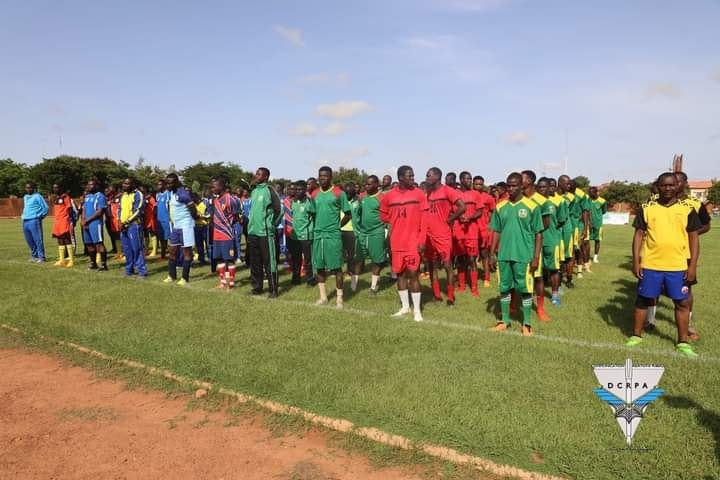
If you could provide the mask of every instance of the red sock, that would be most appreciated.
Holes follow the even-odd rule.
[[[454,285],[453,285],[449,283],[447,287],[447,297],[448,301],[450,301],[454,302],[455,299],[454,294]]]
[[[472,270],[470,273],[471,291],[473,292],[477,292],[478,286],[478,273],[476,270]]]
[[[489,282],[490,280],[490,275],[489,270],[486,270],[484,273],[484,280]]]
[[[229,273],[229,285],[230,287],[234,287],[235,283],[235,277],[236,269],[235,265],[230,265],[228,269]]]
[[[537,295],[536,298],[537,311],[544,311],[544,295]]]
[[[461,291],[465,290],[466,286],[466,272],[464,271],[459,271],[457,275],[458,282],[458,286],[459,286],[458,290]]]
[[[224,286],[226,285],[225,274],[226,269],[226,265],[223,263],[224,264],[220,264],[217,266],[217,270],[221,285]]]
[[[442,299],[441,289],[440,288],[440,284],[438,280],[434,280],[432,283],[432,287],[434,296],[437,299]]]

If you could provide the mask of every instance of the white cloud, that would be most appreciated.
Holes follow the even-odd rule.
[[[288,27],[278,25],[274,27],[274,31],[283,38],[289,42],[293,45],[300,48],[305,47],[305,44],[302,31],[299,29],[288,28]]]
[[[649,99],[655,97],[677,98],[683,95],[680,89],[677,85],[670,83],[656,83],[648,86],[645,91],[645,99]]]
[[[498,10],[511,4],[513,0],[436,0],[435,2],[439,7],[451,10],[463,12],[486,12]]]
[[[298,79],[298,83],[305,85],[312,85],[333,84],[342,85],[348,83],[350,79],[349,73],[341,72],[334,74],[323,72],[322,73],[308,74]]]
[[[308,137],[317,135],[319,129],[315,125],[308,123],[303,123],[295,127],[290,130],[290,134],[294,136],[304,136]]]
[[[317,136],[334,136],[339,135],[345,132],[349,129],[349,125],[339,122],[332,122],[325,126],[317,126],[311,123],[305,122],[290,130],[290,134],[294,136],[312,137]]]
[[[322,116],[335,119],[345,119],[353,117],[359,114],[373,110],[374,107],[365,101],[359,101],[343,101],[330,104],[324,104],[318,105],[315,109],[316,113]]]
[[[516,131],[506,134],[502,139],[507,143],[514,145],[520,146],[525,145],[531,140],[531,136],[528,132],[524,131]]]

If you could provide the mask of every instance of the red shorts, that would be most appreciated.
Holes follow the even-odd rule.
[[[429,261],[433,261],[437,259],[444,261],[450,261],[452,250],[452,237],[432,237],[428,234],[426,241],[426,246],[424,254],[425,259]]]
[[[481,250],[482,249],[490,249],[492,245],[492,232],[489,230],[481,230],[480,233],[480,237],[479,241]]]
[[[474,257],[478,256],[479,252],[479,240],[476,238],[469,239],[471,238],[454,238],[453,241],[453,254],[456,256],[468,255],[469,256]]]
[[[393,251],[391,257],[391,270],[398,275],[406,270],[414,271],[418,271],[420,267],[420,256],[418,252]]]

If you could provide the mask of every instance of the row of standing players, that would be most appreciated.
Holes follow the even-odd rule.
[[[54,236],[58,239],[60,257],[56,265],[72,266],[75,218],[81,219],[83,240],[90,257],[89,269],[107,270],[102,224],[107,224],[114,247],[119,237],[126,263],[125,275],[147,276],[144,244],[150,243],[151,255],[168,250],[168,282],[188,283],[194,247],[202,264],[207,252],[220,278],[220,287],[232,289],[240,248],[240,234],[245,233],[254,295],[262,293],[266,281],[271,296],[277,296],[277,265],[281,249],[285,251],[293,273],[292,284],[300,283],[303,272],[309,285],[319,285],[319,304],[329,301],[325,281],[329,273],[336,276],[336,306],[343,306],[343,263],[347,263],[351,278],[351,289],[355,290],[366,260],[371,261],[371,295],[377,292],[381,269],[391,259],[393,277],[397,277],[402,307],[397,316],[410,313],[409,291],[419,295],[419,284],[411,272],[418,272],[423,264],[431,281],[434,299],[443,301],[438,272],[443,267],[446,273],[446,303],[453,305],[456,292],[469,288],[472,295],[479,297],[477,259],[482,258],[485,288],[490,285],[490,271],[497,269],[501,293],[502,320],[494,329],[503,330],[508,327],[513,293],[522,296],[524,334],[532,335],[530,311],[533,291],[539,319],[549,319],[544,307],[545,280],[551,284],[551,303],[560,305],[560,277],[570,289],[575,266],[579,275],[590,270],[589,239],[595,240],[594,259],[597,263],[605,202],[592,187],[587,195],[568,177],[537,179],[532,171],[524,171],[492,187],[493,196],[485,191],[484,178],[462,171],[459,184],[450,172],[442,185],[440,168],[430,168],[424,181],[417,185],[411,167],[398,169],[398,179],[369,177],[361,195],[356,185],[332,186],[332,169],[323,166],[315,178],[293,183],[284,197],[268,184],[270,172],[263,167],[257,170],[251,195],[246,190],[232,196],[223,179],[212,179],[210,198],[201,199],[181,185],[177,175],[171,174],[158,185],[155,195],[145,195],[130,178],[123,181],[121,194],[100,191],[96,180],[89,180],[79,213],[71,199],[56,187]],[[423,202],[390,201],[409,194],[423,197]],[[422,319],[419,299],[413,312],[416,320]],[[177,281],[177,266],[182,265],[182,277]]]

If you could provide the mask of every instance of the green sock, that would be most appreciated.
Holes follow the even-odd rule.
[[[531,322],[532,300],[532,296],[528,294],[527,295],[523,295],[522,300],[523,322],[524,325],[531,326]]]
[[[511,321],[510,318],[510,309],[511,297],[510,292],[506,294],[501,294],[500,298],[500,302],[502,317],[502,321],[507,325],[509,325]]]

